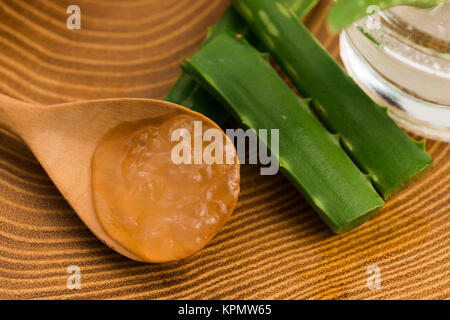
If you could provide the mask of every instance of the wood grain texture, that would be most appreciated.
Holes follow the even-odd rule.
[[[13,135],[1,130],[0,135],[0,298],[7,299],[108,299],[239,298],[310,299],[417,299],[450,298],[450,220],[450,144],[428,141],[427,148],[435,160],[435,165],[422,179],[388,202],[386,208],[367,224],[348,234],[334,236],[282,175],[261,178],[257,166],[243,166],[240,203],[232,218],[208,247],[187,261],[161,265],[147,265],[131,261],[108,249],[90,233],[60,195],[26,146]],[[0,5],[0,92],[25,101],[46,104],[111,97],[163,98],[180,73],[178,64],[181,59],[194,53],[204,37],[208,27],[218,20],[229,3],[221,0],[76,0],[82,11],[82,30],[68,30],[65,25],[66,7],[74,2],[63,0],[1,0]],[[323,1],[306,20],[307,25],[333,55],[338,58],[338,37],[328,31],[324,18],[331,1]],[[66,287],[66,267],[78,264],[82,273],[82,289],[70,291]],[[368,290],[366,270],[370,264],[381,268],[381,290]]]

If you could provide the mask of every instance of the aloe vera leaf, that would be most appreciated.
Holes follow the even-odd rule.
[[[339,145],[338,138],[327,131],[314,116],[309,108],[308,103],[298,97],[279,76],[267,60],[265,56],[245,42],[237,40],[227,32],[217,37],[202,48],[193,56],[182,63],[183,70],[190,74],[225,106],[227,110],[246,126],[254,129],[258,133],[260,129],[279,129],[279,153],[273,154],[278,160],[282,170],[334,232],[339,233],[348,231],[368,220],[383,206],[384,202],[373,187],[368,179],[355,165]],[[270,148],[272,148],[271,140],[263,135],[259,137]]]
[[[292,11],[294,11],[299,19],[303,19],[311,10],[311,9],[315,7],[319,1],[320,0],[284,0],[285,4],[289,7],[290,7]]]
[[[227,118],[227,114],[221,106],[187,74],[183,72],[178,80],[165,99],[167,101],[179,104],[203,114],[211,119],[220,125],[224,123],[225,119]],[[233,6],[230,6],[219,21],[209,32],[203,44],[205,44],[219,34],[225,30],[229,30],[240,34],[247,35],[249,31],[247,23],[240,15]],[[299,18],[303,17],[317,4],[318,0],[285,0],[288,5],[295,11]]]
[[[188,74],[183,71],[178,81],[173,88],[169,96],[167,96],[165,100],[171,102],[181,105],[204,115],[212,120],[219,125],[223,125],[228,117],[228,114],[220,104]]]
[[[356,0],[336,0],[329,13],[328,21],[332,29],[337,31],[342,29],[366,16],[374,13],[373,7],[381,10],[385,10],[395,6],[405,5],[409,6],[413,6],[421,8],[430,8],[446,1],[447,0]]]
[[[209,95],[207,91],[197,84],[195,80],[189,75],[183,72],[164,100],[181,105],[203,114],[211,119],[220,125],[223,124],[228,114],[225,111],[215,99]],[[234,7],[230,6],[216,25],[211,28],[205,40],[203,45],[225,30],[231,30],[245,35],[249,30],[245,21],[236,11]]]
[[[379,106],[357,85],[299,21],[290,10],[279,1],[269,0],[232,0],[233,4],[246,19],[253,31],[265,44],[268,49],[292,80],[302,94],[313,99],[312,105],[317,113],[328,126],[331,131],[340,135],[342,144],[349,154],[365,173],[369,174],[375,187],[384,197],[388,198],[433,164],[430,156],[425,152],[424,143],[416,142],[397,126],[387,113],[387,109]]]

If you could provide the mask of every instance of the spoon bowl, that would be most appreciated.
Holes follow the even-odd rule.
[[[97,237],[102,242],[119,253],[131,259],[142,262],[143,260],[115,241],[104,231],[96,215],[92,193],[91,172],[91,160],[97,146],[105,134],[111,129],[122,123],[160,117],[180,109],[184,112],[190,113],[206,122],[213,123],[210,119],[186,108],[165,101],[148,99],[113,99],[68,103],[51,106],[45,106],[28,104],[0,94],[0,125],[20,136],[29,147],[60,192],[85,224]]]

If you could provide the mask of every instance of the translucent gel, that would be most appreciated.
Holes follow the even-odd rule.
[[[178,111],[161,118],[122,124],[108,132],[97,147],[92,163],[93,179],[92,177],[94,201],[98,218],[104,229],[113,239],[144,260],[150,262],[168,262],[188,257],[201,249],[214,237],[229,218],[237,203],[239,192],[239,166],[234,147],[230,149],[234,154],[234,164],[175,164],[171,158],[172,149],[180,142],[171,140],[172,132],[177,129],[188,129],[192,138],[192,159],[194,159],[194,121],[202,121],[202,132],[212,128],[220,130],[224,144],[231,144],[222,131],[211,122],[197,116]],[[203,142],[203,150],[212,142]]]

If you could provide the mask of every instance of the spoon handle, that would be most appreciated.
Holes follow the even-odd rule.
[[[31,126],[35,126],[36,121],[40,116],[41,112],[41,108],[15,99],[5,95],[0,94],[0,126],[8,130],[21,135],[28,130]]]

